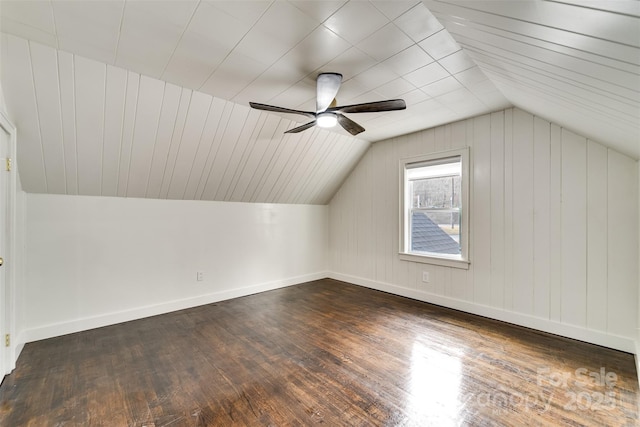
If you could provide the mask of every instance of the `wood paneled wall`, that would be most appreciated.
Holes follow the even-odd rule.
[[[23,185],[26,192],[75,195],[297,204],[326,204],[369,145],[368,141],[317,128],[292,136],[283,132],[299,124],[280,115],[260,111],[206,94],[10,35],[4,34],[0,38],[2,57],[0,73],[11,118],[19,131],[18,151]]]
[[[373,144],[330,203],[330,268],[336,278],[523,325],[628,351],[634,351],[638,296],[638,166],[635,160],[519,109],[509,109]],[[398,256],[398,224],[399,158],[465,146],[471,147],[470,270],[401,261]],[[430,271],[430,283],[422,282],[422,271]]]

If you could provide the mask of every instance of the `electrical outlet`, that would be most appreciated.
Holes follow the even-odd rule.
[[[199,281],[203,281],[204,279],[204,273],[202,272],[197,272],[196,276],[196,280]]]
[[[426,283],[430,282],[430,276],[428,271],[423,271],[422,274],[422,281]]]

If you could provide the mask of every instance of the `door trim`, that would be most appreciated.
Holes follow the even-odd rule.
[[[10,334],[11,340],[8,348],[4,347],[4,338],[0,343],[3,347],[5,358],[5,366],[0,367],[2,375],[9,374],[15,367],[17,356],[16,315],[15,311],[16,307],[16,257],[17,253],[16,248],[16,240],[17,236],[16,229],[16,204],[17,182],[18,177],[16,155],[16,129],[9,119],[4,111],[0,110],[0,126],[9,136],[8,156],[12,157],[12,170],[8,174],[8,200],[7,219],[9,226],[9,231],[6,244],[5,264],[2,268],[7,268],[5,285],[7,298],[5,309],[7,310],[6,323],[6,333]],[[2,173],[6,173],[3,169]]]

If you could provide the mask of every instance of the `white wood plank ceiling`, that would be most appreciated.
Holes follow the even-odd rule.
[[[591,0],[511,1],[425,0],[427,7],[511,103],[535,114],[605,144],[635,158],[640,160],[640,2],[633,0]]]
[[[282,132],[294,125],[293,121],[169,83],[6,34],[3,43],[5,90],[8,103],[14,113],[19,135],[19,168],[23,188],[28,192],[155,198],[291,203],[325,204],[370,144],[366,141],[315,128],[292,138]]]
[[[19,163],[23,185],[26,191],[94,195],[299,203],[326,203],[371,142],[506,107],[510,105],[419,1],[117,1],[3,0],[0,4],[2,31],[2,84],[9,112],[20,131]],[[316,75],[323,70],[343,73],[344,82],[338,95],[340,105],[401,97],[407,101],[407,111],[351,115],[368,130],[355,139],[338,127],[334,132],[311,130],[297,135],[282,135],[305,116],[282,116],[249,110],[248,100],[293,108],[314,109]]]
[[[409,0],[377,1],[303,1],[108,0],[78,1],[47,0],[0,1],[0,23],[3,34],[1,79],[8,110],[20,133],[19,163],[24,189],[34,192],[141,197],[293,203],[326,203],[371,142],[515,105],[639,158],[637,2],[625,1],[607,2],[606,11],[595,1],[587,6],[535,1],[503,2],[445,2]],[[283,131],[306,119],[301,116],[283,116],[249,110],[248,100],[293,108],[314,110],[315,76],[321,71],[341,72],[345,78],[337,99],[341,105],[400,97],[407,101],[407,111],[350,115],[367,129],[357,140],[338,128],[332,132],[314,130],[283,136]]]

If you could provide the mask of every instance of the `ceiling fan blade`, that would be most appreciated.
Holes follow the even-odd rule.
[[[283,113],[296,114],[304,115],[311,118],[315,118],[316,115],[312,112],[297,110],[274,106],[263,104],[258,103],[250,102],[250,106],[255,109],[267,111]]]
[[[379,112],[399,110],[406,109],[406,104],[404,100],[400,99],[396,99],[392,100],[388,100],[366,103],[357,104],[345,106],[341,106],[330,108],[326,111],[332,112],[349,113]]]
[[[313,120],[313,121],[300,126],[286,131],[283,133],[298,133],[303,131],[312,127],[316,124],[316,120]]]
[[[347,131],[354,136],[366,130],[361,126],[355,122],[343,115],[338,113],[337,116],[338,123]]]
[[[317,76],[316,86],[317,84],[316,108],[316,112],[319,113],[325,111],[330,105],[335,98],[342,82],[342,74],[336,73],[322,73]]]

